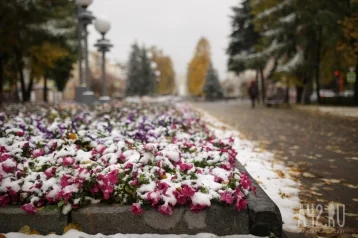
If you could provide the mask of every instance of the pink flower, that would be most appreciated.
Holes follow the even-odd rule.
[[[21,137],[25,134],[24,133],[23,131],[20,131],[16,132],[16,135],[20,137]]]
[[[159,190],[162,191],[163,194],[165,194],[168,188],[169,187],[167,183],[163,182],[160,182],[157,187],[158,187]]]
[[[131,186],[136,186],[138,183],[138,179],[137,178],[132,181],[130,183]]]
[[[183,195],[187,197],[191,197],[195,194],[195,190],[191,187],[187,185],[183,185],[182,192]]]
[[[22,206],[21,207],[26,213],[31,214],[35,214],[37,211],[34,205],[30,203],[29,204],[25,204]]]
[[[153,151],[155,149],[155,145],[151,143],[147,143],[149,144],[144,145],[144,149],[147,151]]]
[[[71,157],[64,157],[63,160],[63,165],[67,166],[71,166],[75,163],[75,159]]]
[[[180,170],[184,172],[184,171],[189,170],[194,167],[192,166],[194,165],[183,163],[181,164],[180,165]]]
[[[235,205],[238,211],[242,211],[241,210],[246,208],[247,204],[248,204],[246,200],[242,198],[243,199],[238,199],[236,205]]]
[[[39,149],[37,149],[32,152],[32,155],[36,158],[43,155],[44,153],[43,149],[41,148]]]
[[[8,195],[2,195],[4,196],[0,196],[0,207],[4,207],[8,205],[10,201],[10,199]]]
[[[131,163],[127,163],[124,168],[125,169],[129,169],[133,168],[133,164]]]
[[[65,174],[61,177],[60,184],[62,187],[63,188],[69,185],[70,185],[69,179],[70,180],[71,178],[72,177]]]
[[[221,196],[220,200],[227,203],[228,204],[232,204],[234,200],[234,197],[233,199],[232,193],[227,191],[227,192],[222,193]]]
[[[248,189],[249,187],[250,185],[251,187],[251,181],[245,173],[242,173],[240,177],[240,183],[244,189]]]
[[[195,204],[197,205],[191,204],[190,206],[190,210],[196,213],[197,213],[206,208],[206,207],[205,205]]]
[[[131,212],[135,215],[141,215],[143,212],[140,204],[138,203],[133,203],[131,207]]]
[[[236,188],[235,193],[234,195],[237,200],[244,198],[245,196],[240,189],[241,188]]]
[[[12,159],[7,159],[6,161],[2,163],[2,168],[4,172],[9,173],[13,173],[16,169],[17,163]]]
[[[224,165],[223,163],[221,167],[226,170],[231,170],[232,169],[232,165],[229,163],[224,163]]]
[[[53,177],[55,173],[57,168],[56,167],[53,167],[46,169],[44,172],[47,177],[48,178],[49,178]]]
[[[118,181],[118,172],[119,174],[118,170],[114,170],[110,172],[107,176],[107,177],[109,180],[111,184],[116,184]]]
[[[95,149],[96,149],[96,150],[99,154],[103,154],[104,150],[105,152],[106,146],[102,145],[97,145]]]
[[[0,156],[0,162],[2,162],[12,157],[11,156],[11,155],[7,153],[2,153]]]
[[[164,215],[172,215],[172,211],[173,212],[171,207],[167,205],[161,205],[159,206],[158,207],[158,211]]]
[[[149,192],[147,195],[147,200],[152,202],[151,206],[152,204],[153,208],[160,200],[160,196],[159,192]]]
[[[175,190],[173,193],[176,199],[177,199],[177,203],[183,205],[187,202],[187,200],[186,196],[185,196],[181,193],[179,191]]]

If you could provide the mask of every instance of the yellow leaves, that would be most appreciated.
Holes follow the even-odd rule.
[[[202,93],[202,89],[205,83],[206,72],[208,67],[210,63],[210,47],[209,43],[205,38],[201,38],[198,43],[196,49],[196,51],[193,58],[189,64],[188,68],[187,79],[187,85],[189,93],[194,96],[200,96],[204,93]]]
[[[30,235],[40,235],[40,234],[37,230],[29,228],[31,227],[27,225],[24,225],[24,226],[20,228],[19,233]],[[0,237],[1,238],[1,235]]]
[[[66,225],[64,229],[64,234],[70,230],[72,229],[77,230],[82,232],[83,231],[80,225],[76,223],[71,223],[67,225]]]
[[[66,56],[70,53],[65,49],[56,44],[53,44],[49,42],[45,42],[40,45],[32,46],[29,51],[31,58],[31,64],[32,72],[35,77],[39,77],[43,75],[46,69],[50,69],[54,67],[55,62],[61,58]]]
[[[280,178],[285,178],[285,174],[280,170],[275,170],[275,171],[278,175]]]
[[[76,140],[77,139],[77,135],[74,133],[68,133],[67,138],[72,140]]]
[[[159,70],[160,74],[160,80],[157,86],[157,91],[158,93],[163,95],[173,93],[176,87],[175,78],[175,74],[172,61],[170,57],[163,54],[161,50],[159,50],[154,47],[152,47],[151,51],[153,54],[153,60],[157,65],[157,69]]]
[[[36,230],[31,230],[30,235],[42,235]]]
[[[28,234],[30,234],[31,230],[30,226],[26,225],[22,227],[21,227],[19,231],[19,233]]]

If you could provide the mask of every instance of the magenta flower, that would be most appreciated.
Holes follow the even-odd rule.
[[[154,207],[157,203],[158,204],[160,200],[160,196],[159,192],[149,192],[147,195],[147,200],[152,202],[152,204],[150,204]]]
[[[185,196],[181,193],[179,191],[175,190],[173,193],[176,199],[177,199],[177,203],[183,205],[187,202],[187,200],[186,196]]]
[[[64,157],[63,160],[63,165],[67,166],[71,166],[75,163],[75,159],[71,157]]]
[[[194,205],[193,202],[190,206],[190,210],[196,213],[197,213],[206,208],[206,207],[207,206],[198,204]]]
[[[173,212],[171,207],[168,205],[161,205],[159,206],[158,207],[158,211],[164,215],[172,215],[172,211]]]
[[[44,172],[47,177],[48,178],[52,178],[56,172],[57,167],[56,169],[56,167],[53,167],[46,169]]]
[[[158,183],[158,186],[157,186],[160,191],[162,191],[163,194],[165,194],[168,188],[169,187],[167,183],[163,182]]]
[[[227,191],[223,193],[222,192],[220,200],[227,203],[228,204],[232,204],[234,200],[234,199],[231,192]]]
[[[17,134],[16,135],[20,137],[24,136],[24,132],[23,131],[19,131],[15,133]]]
[[[195,190],[191,187],[187,185],[183,185],[182,190],[182,194],[187,197],[191,197],[195,194]]]
[[[8,205],[10,203],[10,199],[8,195],[2,195],[4,196],[0,196],[0,207],[4,207]]]
[[[102,155],[106,148],[106,146],[102,145],[97,145],[96,148],[95,148],[98,153]]]
[[[248,204],[246,200],[242,198],[243,199],[238,199],[236,205],[235,205],[238,211],[242,211],[241,210],[246,208],[247,204]]]
[[[142,215],[143,212],[140,204],[138,203],[133,203],[131,207],[131,212],[135,215]]]
[[[242,186],[244,189],[248,189],[251,185],[251,181],[248,176],[244,173],[242,173],[240,177],[240,182]]]
[[[44,155],[44,152],[42,148],[38,149],[37,149],[32,152],[32,155],[36,158],[40,156]]]
[[[131,163],[127,163],[124,168],[125,169],[129,169],[133,168],[133,164]]]
[[[180,170],[184,172],[184,171],[189,170],[194,167],[192,166],[194,165],[183,163],[181,164],[180,165]]]
[[[26,213],[30,214],[34,214],[38,212],[37,211],[34,205],[30,203],[28,204],[23,204],[25,205],[21,206],[21,210],[22,208]]]
[[[114,170],[110,172],[107,176],[107,177],[109,180],[111,184],[116,184],[118,181],[118,172],[119,174],[118,170]]]
[[[13,173],[16,169],[17,163],[12,159],[7,159],[6,161],[2,163],[2,168],[4,172],[9,173]]]

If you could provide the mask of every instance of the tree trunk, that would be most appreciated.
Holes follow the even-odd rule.
[[[357,80],[358,72],[358,63],[357,61],[356,68],[356,79],[354,89],[354,104],[358,106],[358,78]]]
[[[260,68],[260,72],[261,86],[261,92],[262,102],[266,101],[265,100],[266,95],[265,86],[265,82],[263,70],[264,69]]]
[[[26,92],[26,88],[24,79],[24,75],[23,71],[24,65],[22,57],[22,54],[17,50],[13,50],[15,51],[16,61],[16,67],[20,81],[21,88],[22,100],[22,101],[26,101],[24,100]]]
[[[4,62],[3,57],[0,53],[0,106],[2,105],[3,101],[3,88],[4,80],[4,76],[3,71],[4,73]]]
[[[317,34],[317,43],[316,47],[317,47],[316,51],[316,55],[315,60],[316,58],[315,67],[315,75],[316,91],[317,101],[319,105],[321,101],[320,98],[320,68],[321,54],[322,36],[322,27],[319,27]]]
[[[256,73],[255,80],[258,86],[259,74],[259,70],[256,70]],[[261,96],[257,95],[257,100],[259,104],[260,102],[260,97]]]
[[[33,86],[34,79],[32,73],[30,73],[30,81],[28,85],[27,89],[25,93],[26,96],[24,101],[27,102],[29,102],[31,98],[31,94]]]
[[[296,102],[297,104],[301,104],[302,102],[303,95],[304,89],[304,87],[297,86],[296,89]]]
[[[48,93],[47,82],[47,76],[44,76],[44,80],[43,93],[43,100],[44,102],[48,102],[47,91]]]

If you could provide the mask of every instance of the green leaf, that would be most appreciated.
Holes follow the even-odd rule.
[[[66,202],[63,200],[61,201],[56,205],[59,207],[59,208],[63,206],[63,204],[64,206]]]
[[[47,205],[46,207],[45,205],[44,211],[46,212],[50,212],[57,209],[58,207],[55,205]]]

